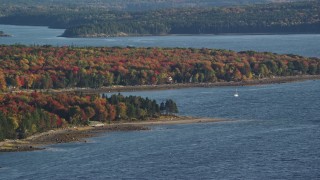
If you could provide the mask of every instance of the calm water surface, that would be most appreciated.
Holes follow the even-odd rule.
[[[0,179],[320,179],[320,81],[307,81],[294,83],[243,87],[238,87],[239,98],[233,97],[235,87],[203,88],[192,88],[176,90],[150,91],[124,93],[128,95],[138,95],[156,99],[160,102],[168,98],[172,98],[178,103],[181,115],[228,118],[227,122],[183,125],[155,126],[149,131],[123,132],[108,133],[98,137],[90,139],[88,143],[74,143],[49,146],[46,150],[37,152],[5,153],[0,153]]]
[[[45,151],[14,153],[0,153],[0,179],[98,179],[273,179],[320,179],[320,81],[306,81],[296,83],[243,87],[238,87],[240,98],[233,98],[235,87],[205,88],[192,88],[175,90],[132,92],[124,95],[137,95],[156,99],[160,102],[170,98],[176,101],[180,110],[180,115],[185,115],[203,117],[217,117],[229,119],[224,122],[200,124],[159,126],[155,126],[149,131],[125,132],[108,133],[98,137],[90,139],[88,143],[74,143],[49,146]],[[97,38],[88,39],[56,37],[62,34],[63,30],[39,27],[0,25],[0,29],[14,37],[0,38],[0,44],[13,44],[42,45],[47,44],[55,46],[71,45],[80,46],[126,46],[149,47],[183,47],[228,49],[238,51],[246,50],[269,51],[276,53],[285,53],[316,57],[320,57],[319,45],[320,41],[320,35],[210,35],[188,36]]]
[[[13,37],[6,37],[0,38],[0,44],[18,44],[16,43],[31,45],[45,45],[62,46],[66,45],[83,46],[121,46],[150,47],[162,47],[207,48],[226,49],[238,51],[253,50],[263,52],[267,51],[276,53],[287,54],[295,54],[312,57],[320,57],[320,51],[319,47],[320,39],[320,34],[284,35],[207,35],[185,36],[158,36],[136,37],[97,38],[70,38],[56,37],[62,34],[65,31],[61,29],[49,29],[46,27],[22,26],[4,25],[0,25],[0,30],[8,34],[13,35]]]

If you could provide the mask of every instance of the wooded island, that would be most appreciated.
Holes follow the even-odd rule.
[[[27,7],[23,5],[9,5],[3,4],[0,8],[2,15],[0,19],[1,24],[48,26],[52,28],[59,28],[66,29],[62,36],[69,37],[99,37],[122,36],[158,35],[179,34],[212,34],[237,33],[320,33],[320,0],[307,1],[284,3],[276,3],[252,5],[220,7],[209,6],[203,7],[189,7],[183,6],[179,8],[151,9],[143,11],[124,11],[107,8],[103,5],[99,6],[92,4],[89,6],[74,5],[70,6],[48,5],[31,5]]]

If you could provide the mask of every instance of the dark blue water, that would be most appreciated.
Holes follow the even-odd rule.
[[[75,143],[49,146],[47,150],[35,152],[9,153],[0,153],[0,179],[291,179],[320,179],[320,81],[306,81],[293,83],[257,86],[238,87],[239,98],[233,97],[235,87],[205,88],[192,88],[176,90],[151,91],[124,93],[144,96],[157,99],[159,102],[168,98],[172,98],[178,103],[181,115],[187,115],[209,117],[220,117],[230,119],[226,122],[199,124],[155,126],[149,131],[125,132],[108,133],[99,137],[90,139],[88,143]]]
[[[320,57],[319,45],[320,41],[320,34],[273,35],[208,35],[186,36],[158,36],[136,37],[97,38],[70,38],[56,37],[62,34],[65,31],[61,29],[49,29],[46,27],[22,26],[4,25],[0,25],[0,31],[3,31],[8,34],[13,35],[13,37],[4,37],[0,38],[0,44],[13,44],[42,45],[65,46],[63,45],[86,46],[120,46],[124,47],[128,46],[143,47],[165,47],[206,48],[227,49],[236,51],[253,50],[263,52],[271,52],[283,54],[295,54],[312,57]]]

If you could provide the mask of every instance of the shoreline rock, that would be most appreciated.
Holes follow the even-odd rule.
[[[203,83],[186,83],[170,84],[152,85],[148,85],[126,86],[119,86],[103,87],[95,89],[91,88],[79,89],[75,88],[72,90],[52,90],[52,92],[58,92],[56,93],[65,92],[72,92],[88,94],[92,94],[112,92],[125,92],[136,91],[155,90],[178,89],[187,88],[200,87],[213,88],[211,87],[236,86],[251,86],[256,85],[275,84],[295,82],[299,81],[314,80],[318,80],[320,79],[320,75],[303,75],[301,76],[293,76],[279,77],[259,79],[249,80],[237,82],[225,82]]]
[[[0,34],[0,37],[13,37],[11,35],[5,34]]]
[[[81,142],[86,143],[87,139],[98,136],[103,133],[125,131],[141,131],[150,130],[150,126],[156,125],[179,124],[203,123],[216,122],[227,121],[223,119],[200,118],[186,117],[172,117],[170,118],[158,119],[147,121],[126,122],[122,122],[110,124],[106,124],[105,126],[101,127],[93,127],[89,126],[79,127],[71,127],[66,129],[62,129],[52,130],[42,133],[33,135],[25,139],[19,140],[8,140],[0,143],[0,152],[20,152],[29,151],[44,150],[46,145],[50,145],[64,143],[77,142]]]
[[[277,77],[260,79],[256,79],[236,82],[224,82],[202,83],[178,83],[154,85],[147,85],[125,86],[117,85],[105,87],[97,88],[79,88],[73,87],[75,88],[61,89],[34,89],[24,90],[26,89],[18,90],[12,90],[9,92],[2,92],[5,93],[9,93],[30,92],[34,92],[35,90],[39,92],[54,93],[71,93],[94,94],[98,94],[112,92],[125,92],[138,91],[161,90],[173,89],[192,88],[202,87],[206,88],[236,86],[252,86],[256,85],[277,84],[295,82],[301,81],[312,80],[320,80],[320,75],[301,75],[299,76],[293,76]]]
[[[2,31],[0,31],[0,37],[11,37],[11,35],[7,34],[6,34]]]

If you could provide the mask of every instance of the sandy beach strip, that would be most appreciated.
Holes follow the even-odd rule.
[[[102,133],[112,132],[119,131],[133,131],[150,130],[150,126],[159,125],[187,124],[198,123],[205,123],[216,122],[229,121],[225,119],[205,118],[183,117],[167,117],[151,120],[145,121],[125,122],[121,122],[109,124],[105,124],[101,127],[84,126],[78,127],[70,127],[62,129],[56,129],[41,133],[30,136],[25,139],[17,140],[7,140],[0,142],[0,152],[15,152],[32,151],[45,149],[44,146],[54,144],[74,142],[87,142],[87,139],[98,136]]]
[[[181,124],[185,124],[202,123],[219,122],[223,121],[227,121],[226,119],[218,118],[192,118],[186,117],[184,118],[180,118],[176,119],[176,118],[161,120],[144,121],[136,122],[126,122],[121,124],[126,125],[141,125],[145,126],[160,125],[166,125]]]

